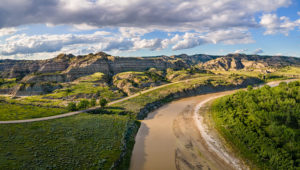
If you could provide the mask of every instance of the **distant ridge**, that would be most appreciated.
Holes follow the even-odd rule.
[[[79,77],[92,74],[96,72],[101,72],[110,75],[126,71],[144,71],[150,68],[155,68],[160,70],[164,70],[168,68],[179,69],[185,68],[198,65],[204,69],[215,70],[237,70],[241,69],[252,70],[258,70],[271,71],[275,68],[287,66],[300,66],[300,58],[281,56],[267,56],[238,54],[230,54],[223,56],[201,54],[189,55],[183,54],[179,55],[167,56],[137,57],[124,57],[112,56],[103,52],[99,52],[99,53],[84,55],[61,54],[51,59],[43,60],[0,60],[0,72],[2,77],[16,78],[21,79],[30,74],[56,74],[63,75],[63,79],[69,80],[73,80]]]

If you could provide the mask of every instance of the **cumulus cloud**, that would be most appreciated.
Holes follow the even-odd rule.
[[[8,27],[29,24],[41,23],[62,24],[86,24],[90,26],[103,27],[107,26],[112,27],[121,27],[160,28],[164,28],[168,29],[175,26],[182,29],[194,29],[203,30],[216,29],[228,27],[247,27],[256,25],[253,15],[258,12],[269,12],[275,10],[280,7],[287,6],[291,3],[291,0],[251,0],[247,1],[233,0],[192,0],[186,1],[136,0],[71,0],[3,0],[0,6],[0,27]]]
[[[253,53],[254,54],[260,54],[265,52],[260,48],[256,49]]]
[[[61,50],[64,46],[76,44],[82,44],[93,43],[97,42],[101,40],[101,36],[97,36],[97,31],[95,34],[85,35],[75,35],[71,34],[55,35],[38,35],[28,36],[25,34],[18,34],[10,37],[6,39],[6,43],[1,45],[0,46],[1,54],[4,55],[24,54],[28,53],[49,52],[53,52]]]
[[[282,34],[288,35],[290,31],[295,29],[295,27],[300,26],[300,19],[299,19],[295,21],[291,21],[288,17],[282,16],[283,17],[279,17],[275,14],[264,14],[261,18],[260,24],[264,27],[265,27],[266,31],[263,33],[267,35],[269,34],[284,33]]]
[[[248,49],[240,49],[233,52],[233,53],[237,54],[238,53],[246,53],[244,52],[248,51]]]
[[[81,23],[83,24],[76,24],[72,25],[75,30],[80,30],[78,31],[85,30],[93,30],[98,29],[98,27],[89,25],[85,23]],[[47,24],[50,25],[51,27],[51,24]]]
[[[178,50],[192,48],[200,45],[203,44],[207,43],[206,39],[205,38],[205,37],[197,35],[198,34],[192,33],[187,33],[181,38],[183,39],[179,41],[171,48],[174,50]]]
[[[25,34],[18,34],[10,37],[5,40],[7,42],[4,44],[0,44],[0,54],[5,56],[21,54],[30,54],[47,52],[50,53],[60,51],[65,51],[69,54],[68,50],[73,52],[76,54],[84,52],[110,51],[113,50],[125,51],[142,49],[157,50],[166,48],[172,40],[152,39],[130,38],[124,38],[121,34],[111,34],[110,32],[102,31],[98,31],[92,34],[67,34],[47,35],[49,34],[41,35],[37,35],[29,36]]]
[[[208,39],[214,43],[221,43],[219,42],[226,44],[244,44],[253,43],[254,41],[252,38],[251,34],[245,29],[236,28],[236,29],[218,30],[219,31],[209,32],[207,35]]]
[[[172,48],[174,50],[178,50],[191,48],[204,44],[212,43],[217,44],[215,43],[232,44],[244,44],[253,43],[254,41],[251,36],[246,30],[242,29],[231,29],[227,30],[220,30],[212,32],[200,34],[198,33],[187,33],[180,37],[177,34],[176,41],[175,41],[173,37],[173,42],[177,42]]]
[[[236,44],[252,43],[253,41],[250,34],[239,29],[223,30],[206,33],[195,33],[187,32],[183,35],[175,34],[174,36],[163,39],[158,38],[146,39],[141,38],[141,35],[149,32],[148,30],[140,29],[127,29],[122,29],[117,33],[113,33],[105,31],[97,31],[91,34],[63,34],[51,35],[47,34],[41,35],[35,35],[29,36],[25,34],[20,34],[14,35],[6,39],[4,44],[0,44],[0,54],[3,55],[29,54],[47,52],[51,53],[52,52],[62,51],[64,49],[68,49],[71,51],[75,45],[80,54],[83,51],[90,52],[118,50],[121,51],[133,51],[141,49],[156,50],[160,50],[165,49],[171,46],[173,50],[179,50],[191,48],[204,44],[213,43]],[[81,48],[77,47],[81,45]]]
[[[0,29],[0,37],[9,35],[13,34],[17,32],[17,29],[13,27],[9,27],[11,28],[4,28]]]
[[[75,53],[103,51],[123,50],[137,50],[142,49],[157,50],[161,50],[169,47],[173,50],[178,50],[191,48],[206,44],[214,43],[233,44],[245,44],[254,42],[248,28],[266,27],[266,34],[283,33],[287,35],[289,31],[300,25],[300,20],[296,21],[291,21],[286,17],[278,17],[273,14],[264,14],[259,23],[255,19],[255,15],[263,13],[271,13],[281,7],[286,7],[290,5],[292,0],[250,0],[246,1],[236,0],[191,0],[185,1],[175,0],[169,1],[153,0],[52,0],[3,0],[0,4],[0,28],[13,27],[24,25],[41,23],[51,27],[58,25],[70,25],[76,30],[93,30],[101,28],[108,28],[112,32],[100,31],[90,34],[35,35],[29,36],[24,34],[14,35],[6,39],[4,44],[0,44],[0,55],[13,55],[51,53],[68,50]],[[169,35],[167,38],[144,38],[147,34],[156,31],[162,31]],[[16,33],[12,31],[4,35]]]

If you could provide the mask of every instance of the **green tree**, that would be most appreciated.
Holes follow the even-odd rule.
[[[94,98],[92,98],[90,102],[91,107],[92,106],[96,106],[96,99]]]
[[[76,111],[77,110],[76,103],[75,102],[72,102],[68,103],[67,109],[70,111]]]
[[[103,108],[108,104],[108,102],[105,98],[101,98],[99,102],[100,106]]]
[[[99,97],[100,97],[100,91],[99,90],[96,92],[96,96]]]
[[[81,100],[78,104],[78,109],[84,109],[88,107],[89,105],[89,101],[85,99]]]

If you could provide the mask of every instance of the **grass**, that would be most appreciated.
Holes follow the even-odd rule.
[[[85,82],[92,82],[105,81],[105,74],[100,72],[97,72],[93,74],[87,76],[81,77],[74,81]]]
[[[124,96],[125,95],[121,92],[117,90],[113,91],[110,87],[105,84],[105,75],[102,73],[97,72],[97,73],[79,78],[73,82],[72,83],[64,84],[64,88],[55,90],[54,92],[46,95],[43,95],[42,98],[59,99],[63,99],[70,98],[74,99],[87,98],[92,98],[92,96],[96,97],[103,97],[109,100],[113,100],[118,99]],[[99,94],[99,96],[96,96],[96,94]]]
[[[289,66],[285,67],[278,69],[275,71],[271,73],[263,73],[259,71],[249,71],[241,70],[217,71],[212,71],[217,74],[228,75],[235,74],[239,75],[243,75],[251,77],[256,77],[260,78],[266,82],[269,82],[279,80],[284,80],[294,78],[299,78],[300,76],[300,67],[294,67]]]
[[[122,93],[118,91],[113,91],[107,86],[98,86],[94,83],[87,82],[83,82],[81,83],[75,84],[71,84],[66,87],[62,89],[55,90],[54,92],[50,94],[44,95],[45,98],[49,98],[60,99],[70,97],[83,98],[85,97],[79,97],[81,96],[90,95],[98,93],[100,93],[100,96],[103,97],[107,98],[109,100],[114,100],[120,98],[124,96],[123,93]]]
[[[257,77],[262,73],[258,71],[254,71],[238,70],[234,71],[236,70],[221,71],[221,70],[219,71],[212,71],[216,74],[228,75],[233,74],[243,75],[251,77]]]
[[[100,115],[86,114],[87,113],[65,118],[38,122],[19,124],[6,124],[0,125],[0,164],[2,169],[87,169],[109,169],[116,160],[119,159],[123,145],[124,135],[126,131],[128,123],[134,123],[127,116],[107,115]],[[137,127],[132,132],[133,133],[137,132]],[[129,147],[128,149],[133,149]]]
[[[179,70],[177,71],[169,71],[166,76],[166,77],[169,81],[174,82],[187,79],[191,79],[195,78],[208,76],[212,76],[212,74],[206,73],[191,73],[187,70]]]
[[[17,120],[35,118],[44,117],[56,115],[61,114],[67,112],[67,110],[63,108],[52,108],[37,106],[28,105],[12,104],[0,101],[0,119],[1,121],[10,120]]]
[[[3,79],[0,79],[0,89],[5,89],[15,87],[13,86],[17,85],[16,78],[7,78]]]

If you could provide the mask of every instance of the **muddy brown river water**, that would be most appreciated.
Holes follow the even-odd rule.
[[[210,119],[206,113],[209,105],[209,100],[218,97],[234,93],[236,91],[227,91],[223,92],[220,92],[190,97],[174,101],[148,114],[147,118],[143,120],[136,137],[136,141],[131,158],[130,170],[159,170],[212,169],[247,169],[247,168],[242,161],[238,160],[232,152],[223,145],[224,141],[213,128],[209,128],[210,123]],[[199,122],[195,121],[195,107],[200,108],[199,113],[203,119],[200,123],[200,126],[205,123],[207,126],[199,128]],[[273,82],[269,85],[274,86],[278,84]],[[199,103],[203,103],[203,106],[199,107]],[[201,132],[200,128],[204,128],[205,129]],[[206,140],[210,137],[210,141]]]
[[[215,93],[186,98],[174,101],[150,113],[146,119],[142,121],[142,124],[136,137],[136,141],[132,156],[130,170],[161,170],[192,169],[197,169],[201,167],[213,168],[223,167],[221,168],[230,169],[230,167],[213,153],[208,152],[194,121],[193,116],[193,112],[196,105],[202,101],[218,96],[232,93],[233,91],[225,92]]]

